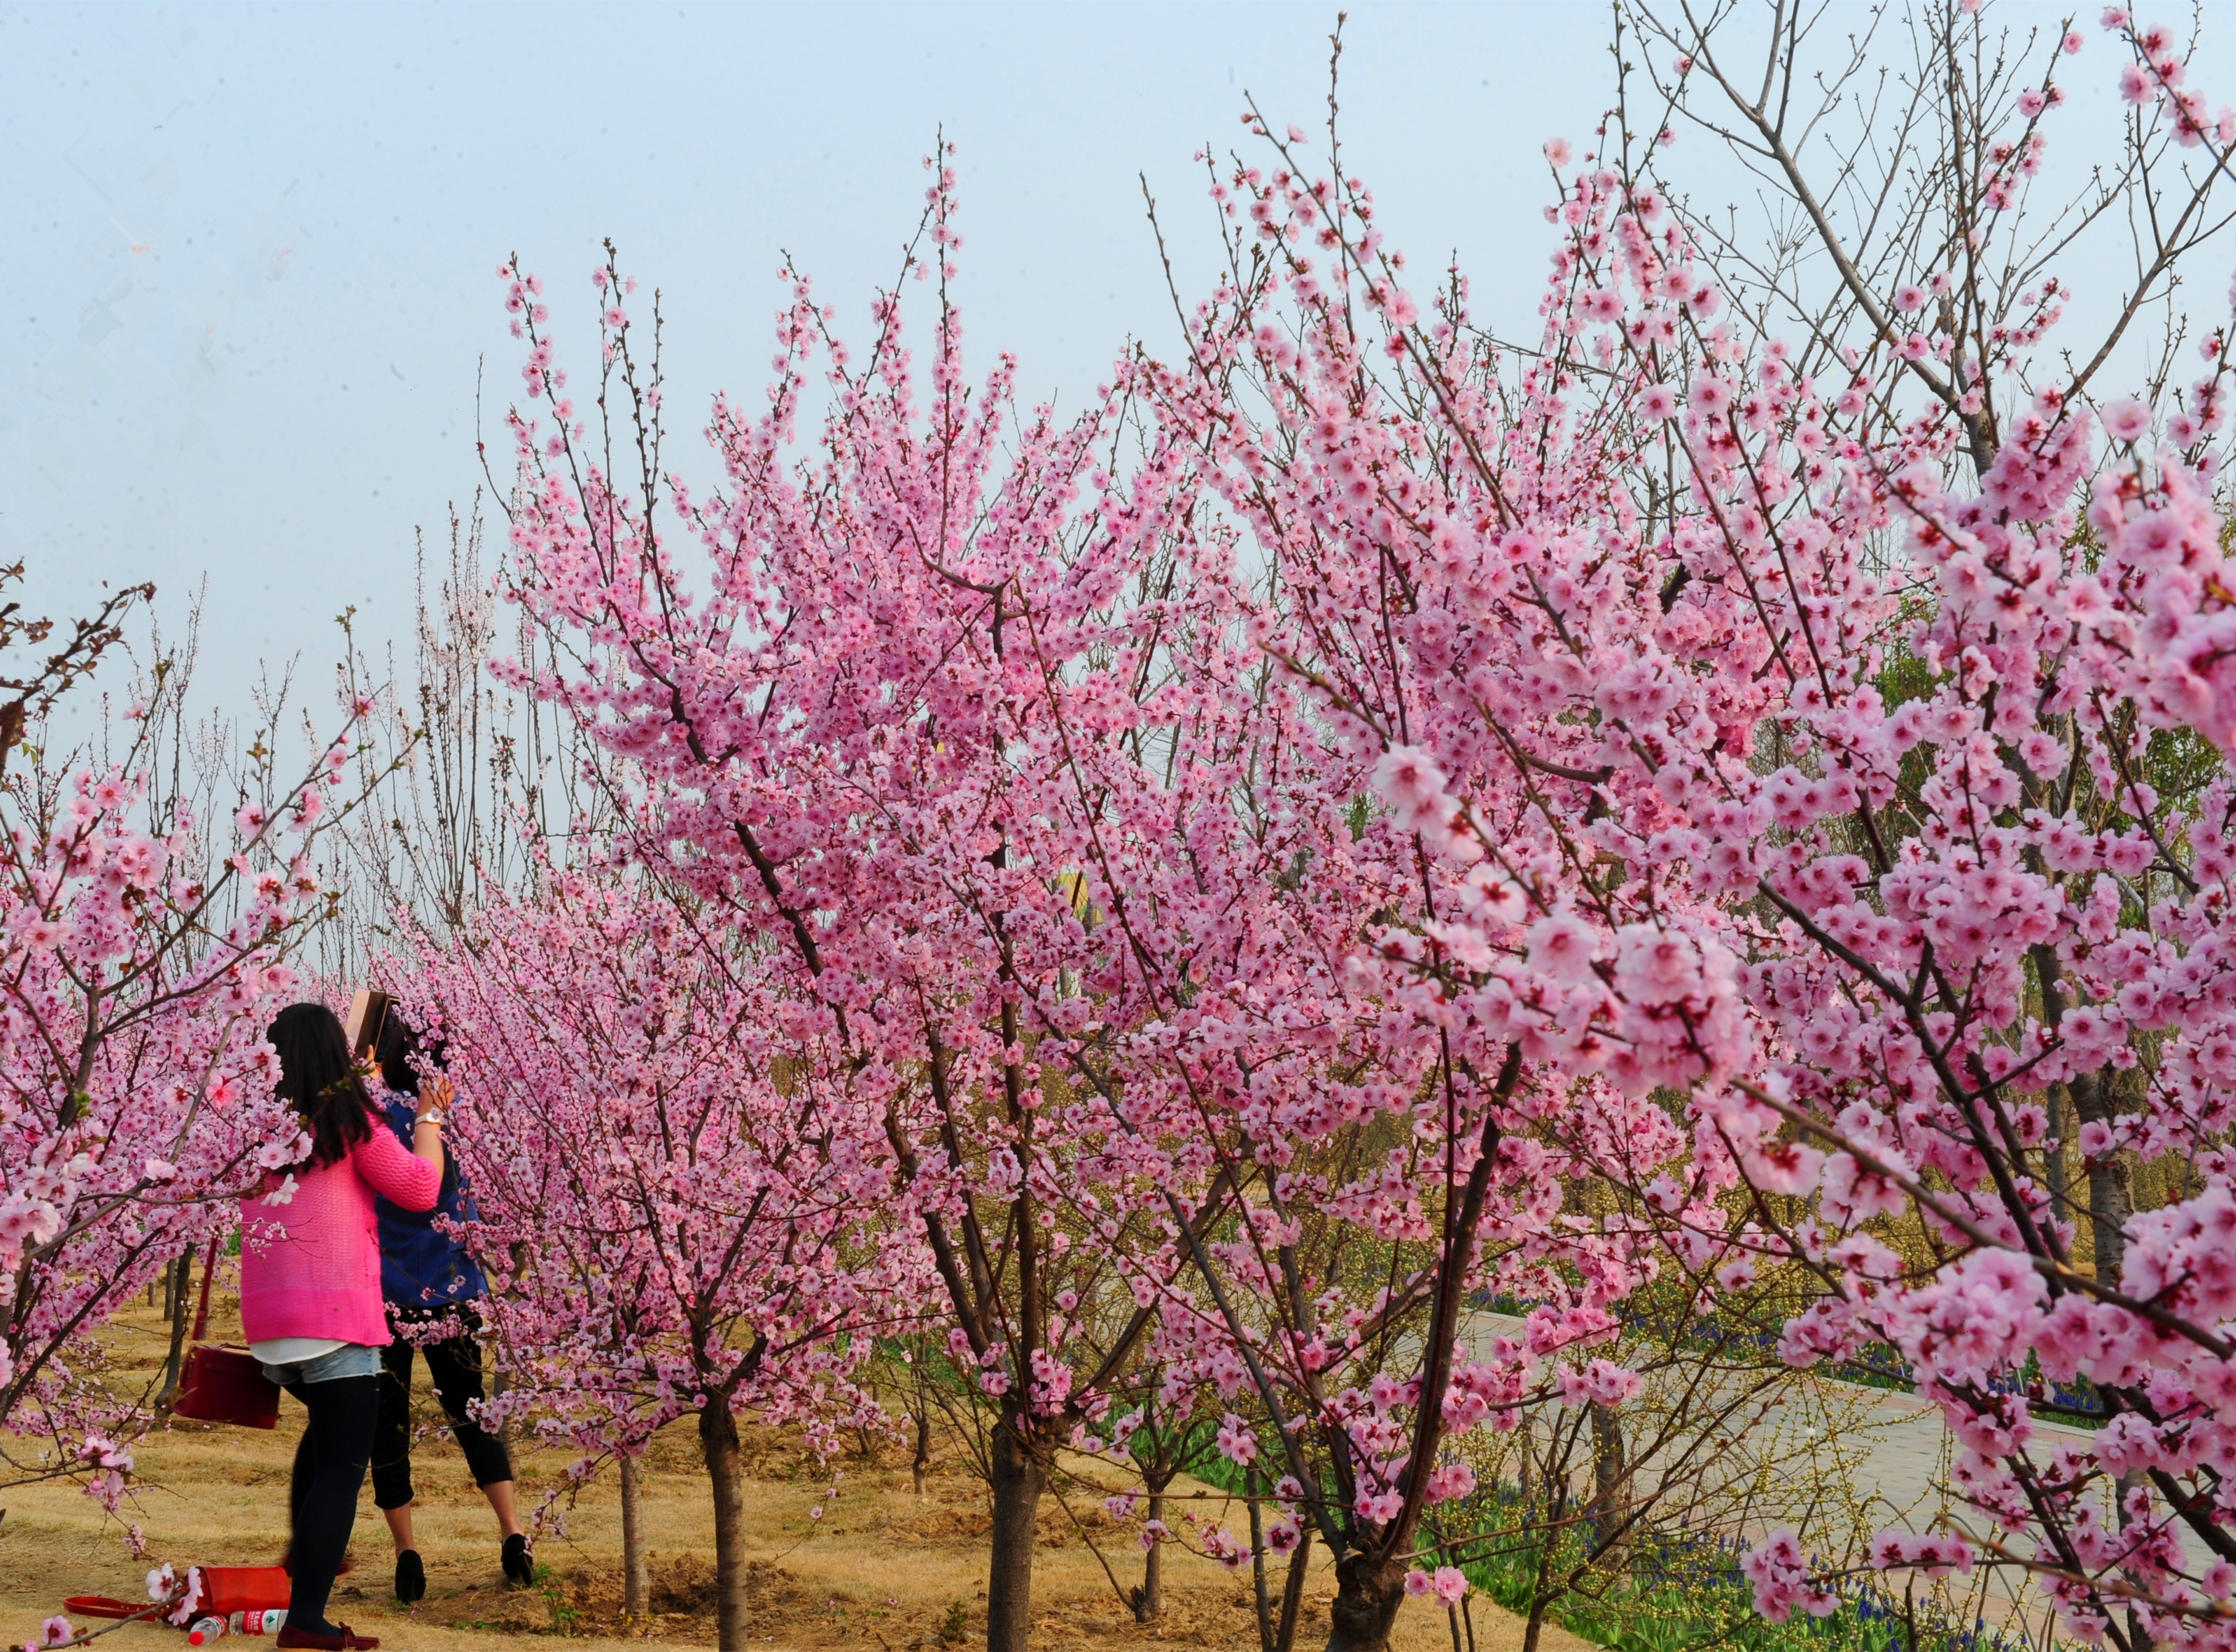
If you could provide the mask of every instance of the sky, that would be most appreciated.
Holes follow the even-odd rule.
[[[691,433],[714,390],[751,396],[766,377],[786,249],[858,330],[871,286],[892,281],[926,181],[919,163],[941,130],[957,146],[963,201],[960,303],[976,359],[1015,352],[1026,390],[1078,397],[1133,336],[1169,349],[1177,332],[1141,192],[1156,194],[1187,293],[1207,286],[1211,234],[1198,148],[1237,142],[1246,94],[1279,123],[1324,119],[1332,5],[78,6],[0,3],[0,556],[29,562],[30,607],[82,610],[102,585],[155,579],[168,625],[204,596],[204,694],[238,699],[263,662],[296,656],[317,676],[340,649],[332,616],[353,603],[370,642],[409,635],[417,529],[437,542],[480,483],[475,419],[495,437],[518,373],[495,269],[511,253],[547,278],[562,360],[590,339],[589,273],[606,236],[662,299],[674,422]],[[1392,240],[1425,263],[1456,250],[1476,280],[1479,311],[1529,331],[1549,245],[1544,140],[1588,137],[1610,89],[1605,5],[1354,5],[1345,35],[1341,98],[1348,159],[1377,191]],[[687,439],[683,463],[705,476],[704,449]]]

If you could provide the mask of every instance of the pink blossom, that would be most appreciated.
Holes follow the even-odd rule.
[[[1713,418],[1724,414],[1732,404],[1732,389],[1724,380],[1711,374],[1702,373],[1693,379],[1688,393],[1688,404],[1694,412],[1703,418]]]
[[[1374,775],[1376,787],[1411,829],[1440,823],[1453,806],[1445,792],[1446,778],[1428,754],[1417,747],[1396,747],[1386,752],[1377,764]]]
[[[1425,1491],[1426,1499],[1430,1504],[1467,1496],[1476,1489],[1476,1480],[1473,1468],[1463,1462],[1455,1462],[1440,1466],[1430,1475]]]
[[[2103,415],[2106,430],[2117,439],[2132,442],[2147,434],[2151,425],[2151,411],[2145,404],[2133,398],[2122,398],[2107,405]]]
[[[1592,929],[1571,912],[1554,912],[1530,926],[1527,932],[1529,967],[1559,984],[1571,986],[1593,984],[1595,979],[1592,965],[1597,951],[1597,938]]]
[[[1811,1583],[1796,1539],[1791,1530],[1782,1530],[1772,1532],[1766,1543],[1741,1558],[1741,1570],[1753,1585],[1757,1611],[1773,1622],[1785,1622],[1797,1605],[1813,1616],[1825,1617],[1838,1608],[1838,1598],[1830,1590]]]

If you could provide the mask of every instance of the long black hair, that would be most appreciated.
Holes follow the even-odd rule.
[[[266,1037],[279,1056],[281,1072],[276,1093],[292,1103],[314,1139],[308,1166],[318,1168],[335,1163],[371,1136],[370,1099],[352,1063],[348,1043],[340,1022],[330,1008],[316,1003],[299,1003],[280,1011]]]

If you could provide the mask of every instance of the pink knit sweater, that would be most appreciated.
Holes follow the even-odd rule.
[[[249,1342],[290,1337],[321,1338],[378,1346],[391,1341],[382,1300],[380,1260],[373,1195],[377,1192],[407,1211],[431,1209],[441,1188],[441,1171],[410,1153],[376,1117],[369,1137],[333,1164],[297,1173],[298,1188],[291,1201],[276,1205],[261,1197],[242,1201],[241,1306],[243,1333]]]

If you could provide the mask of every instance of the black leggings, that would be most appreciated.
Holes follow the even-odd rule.
[[[422,1348],[432,1383],[477,1487],[512,1479],[513,1471],[504,1444],[471,1420],[468,1406],[483,1398],[480,1348],[469,1333]],[[379,1381],[378,1418],[373,1441],[372,1472],[376,1505],[385,1510],[402,1507],[414,1501],[410,1458],[411,1438],[410,1391],[414,1345],[398,1339],[381,1350],[385,1372]],[[415,1310],[398,1313],[398,1322],[411,1323]]]
[[[290,1499],[292,1532],[288,1627],[321,1633],[330,1594],[350,1539],[372,1443],[379,1379],[365,1375],[289,1386],[289,1391],[306,1405],[309,1418],[294,1460]]]

